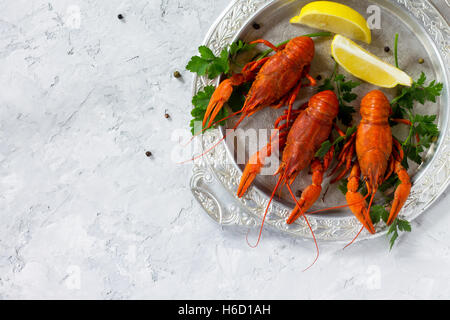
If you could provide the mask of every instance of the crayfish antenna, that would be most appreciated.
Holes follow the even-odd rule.
[[[222,122],[227,120],[237,115],[243,111],[241,110],[239,111],[234,113],[222,119],[215,122],[210,126],[204,128],[199,132],[194,135],[193,136],[186,144],[182,145],[184,147],[188,146],[195,138],[201,135],[207,130],[217,125]]]
[[[364,226],[363,226],[356,236],[350,243],[346,245],[343,249],[344,250],[348,247],[354,243],[364,229]]]
[[[368,207],[367,212],[369,215],[370,217],[370,212],[371,208],[374,198],[374,197],[376,193],[376,189],[372,194],[372,196]]]
[[[202,157],[214,149],[222,142],[227,138],[227,134],[225,134],[223,138],[222,138],[210,148],[201,154],[190,159],[185,161],[179,162],[176,164],[184,164],[195,161],[196,160]],[[238,122],[236,124],[231,130],[235,130],[246,117],[246,115],[242,115]]]
[[[260,242],[265,221],[267,215],[271,204],[280,185],[284,178],[284,176],[280,176],[280,177],[274,189],[272,194],[265,211],[261,225],[259,233],[257,242],[255,245],[251,245],[249,242],[248,238],[249,232],[247,233],[246,240],[248,245],[252,248],[257,248]]]
[[[316,250],[316,255],[315,259],[312,264],[302,271],[304,272],[310,269],[317,261],[319,257],[319,249],[317,241],[313,230],[309,222],[304,213],[302,213],[302,215],[304,218],[310,230],[315,244]],[[286,183],[287,189],[288,187],[289,192],[299,208],[301,208],[301,206],[295,196],[290,186],[290,184]]]
[[[349,207],[360,203],[366,200],[370,194],[367,194],[363,199],[353,203],[340,206],[337,206],[328,208],[315,211],[311,212],[307,212],[306,214],[314,214],[329,211],[333,210],[338,209]]]

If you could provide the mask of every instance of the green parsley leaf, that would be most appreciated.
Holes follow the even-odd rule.
[[[372,222],[375,224],[381,221],[382,220],[385,222],[387,222],[389,216],[389,212],[381,205],[375,205],[371,207],[370,214]]]
[[[344,92],[343,95],[343,100],[349,103],[355,100],[358,96],[356,94],[348,92]]]
[[[392,174],[387,180],[383,182],[379,188],[380,191],[384,193],[385,192],[392,188],[393,188],[397,187],[400,182],[396,174]]]
[[[405,220],[397,219],[397,225],[399,230],[403,232],[411,232],[412,228],[409,222]]]
[[[235,88],[227,103],[230,108],[231,108],[233,112],[236,112],[242,109],[243,105],[245,104],[246,96],[248,93],[251,87],[252,83],[248,82],[243,84],[242,85]]]
[[[330,142],[330,140],[325,140],[327,141],[323,142],[319,150],[316,152],[315,157],[319,158],[323,158],[329,151],[333,146],[340,146],[338,145],[342,143],[341,142],[345,141],[349,138],[356,132],[357,128],[355,125],[354,127],[348,128],[345,136],[340,136],[335,139],[333,143]]]
[[[193,116],[196,112],[204,110],[206,111],[206,109],[208,105],[212,95],[215,91],[215,87],[211,85],[210,86],[206,86],[203,90],[204,91],[199,91],[192,99],[192,103],[196,108],[195,107],[191,112]]]
[[[201,76],[207,75],[211,80],[223,74],[228,74],[230,71],[230,65],[238,54],[252,49],[256,45],[251,45],[239,40],[221,51],[219,57],[215,56],[211,49],[205,46],[200,46],[198,49],[200,55],[192,57],[186,67],[190,71],[196,73]],[[193,118],[190,123],[191,131],[194,134],[196,122],[202,121],[211,97],[215,90],[215,86],[206,86],[203,91],[199,91],[192,99],[192,103],[194,107],[191,112]],[[249,91],[251,84],[247,83],[234,89],[228,103],[232,110],[236,112],[241,109],[245,101],[245,96]],[[229,115],[224,107],[217,116],[218,119],[222,119]]]
[[[341,75],[337,75],[335,79],[337,85],[338,97],[340,103],[340,107],[339,111],[338,118],[344,125],[350,126],[353,119],[353,115],[356,111],[354,107],[345,104],[345,103],[350,103],[357,99],[358,96],[351,91],[362,83],[351,81],[345,81],[345,76]]]
[[[353,114],[357,111],[353,107],[345,105],[346,104],[341,104],[339,109],[338,118],[343,124],[347,126],[351,125],[353,118]]]
[[[186,66],[186,69],[192,72],[196,73],[201,76],[206,75],[211,79],[215,78],[223,73],[225,74],[229,72],[230,69],[228,57],[228,49],[223,49],[219,57],[216,57],[212,51],[208,47],[204,46],[200,46],[198,49],[201,56],[193,56]]]
[[[389,228],[387,234],[391,236],[390,241],[390,249],[392,250],[393,246],[398,238],[399,236],[399,231],[404,232],[411,232],[412,229],[410,224],[408,221],[397,218],[392,224]]]
[[[348,186],[347,188],[348,180],[346,179],[341,179],[339,182],[338,189],[344,194],[342,195],[346,195],[348,191]],[[358,190],[356,190],[362,194],[367,194],[367,188],[365,183],[361,180],[359,183]]]
[[[408,158],[418,164],[423,162],[421,155],[439,135],[439,131],[438,127],[435,123],[436,119],[436,115],[417,115],[413,113],[414,104],[417,102],[424,104],[429,101],[436,102],[438,97],[441,93],[443,88],[443,84],[432,81],[426,86],[426,75],[422,72],[419,78],[413,82],[412,87],[403,87],[399,96],[395,97],[391,102],[394,114],[392,118],[404,118],[406,115],[412,123],[408,137],[402,144],[406,156],[402,164],[407,170],[409,167]],[[414,139],[418,136],[419,140]]]
[[[198,48],[200,55],[201,53],[201,58],[207,60],[212,60],[216,58],[212,50],[205,46],[201,46]]]
[[[231,44],[229,48],[229,53],[230,57],[233,57],[238,54],[241,53],[252,50],[254,47],[255,49],[256,44],[250,44],[246,43],[241,40],[238,40],[238,41]]]
[[[332,79],[326,78],[328,79],[325,79],[323,84],[322,85],[318,87],[318,92],[326,91],[329,90],[334,91],[335,89],[334,85],[333,84]]]
[[[361,84],[360,82],[350,81],[345,82],[345,77],[343,77],[341,82],[340,80],[341,90],[341,91],[345,93],[350,93],[353,89],[357,87]],[[350,102],[356,99],[357,97],[357,95],[355,95],[351,100],[346,102]]]
[[[392,234],[390,239],[389,241],[390,245],[390,249],[391,251],[399,235],[396,227],[395,224],[392,224],[388,231],[388,235]]]
[[[205,60],[198,56],[193,56],[195,57],[192,57],[188,64],[187,63],[186,69],[192,72],[196,73],[201,76],[205,75],[207,71],[208,67],[208,62],[205,62]]]
[[[418,80],[414,82],[411,87],[403,87],[400,95],[393,99],[391,103],[395,113],[395,109],[400,108],[411,110],[415,104],[413,103],[417,101],[422,104],[425,104],[427,101],[436,102],[437,97],[441,95],[443,88],[443,83],[436,83],[436,81],[432,81],[428,86],[425,85],[426,79],[426,75],[422,72]]]
[[[425,136],[421,136],[420,145],[426,148],[430,148],[431,144],[436,141],[437,136],[427,135],[423,135]]]
[[[429,148],[432,142],[438,137],[440,133],[438,128],[436,124],[434,123],[437,117],[434,115],[413,115],[410,112],[410,117],[412,125],[410,127],[410,132],[408,137],[402,145],[406,155],[411,160],[420,165],[423,161],[421,155],[425,150],[425,148]],[[409,167],[406,158],[403,162],[404,167],[408,169]],[[418,135],[419,140],[415,141],[414,136]]]
[[[343,180],[340,180],[338,188],[344,195],[346,195],[348,191],[347,182],[347,180],[345,179],[341,179]]]
[[[415,130],[419,135],[420,136],[430,136],[434,137],[439,135],[439,130],[436,124],[434,123],[437,117],[436,115],[424,115],[426,116],[419,115],[415,115],[413,123],[416,124],[415,129]]]
[[[356,111],[354,107],[347,105],[357,99],[359,97],[351,91],[362,83],[354,81],[346,81],[345,76],[341,74],[337,74],[338,68],[338,64],[336,63],[333,73],[330,78],[326,78],[323,84],[319,87],[318,92],[329,90],[335,91],[337,95],[339,102],[339,111],[338,118],[345,126],[350,126],[353,120],[353,115]]]
[[[213,79],[223,74],[228,74],[230,71],[230,64],[234,61],[233,59],[240,53],[253,49],[255,46],[239,40],[238,42],[232,43],[229,47],[225,48],[221,51],[219,56],[215,56],[211,49],[205,46],[200,46],[198,49],[200,56],[193,56],[186,66],[186,69],[201,76],[207,75],[209,79]]]
[[[316,152],[315,157],[319,158],[323,158],[329,151],[333,145],[328,139],[327,141],[323,142],[319,150]]]
[[[348,128],[346,132],[346,139],[350,138],[357,130],[358,128],[357,126],[353,126],[353,127]]]
[[[424,151],[423,148],[420,146],[416,146],[410,145],[407,150],[407,157],[413,161],[420,165],[423,161],[422,157],[419,155]]]

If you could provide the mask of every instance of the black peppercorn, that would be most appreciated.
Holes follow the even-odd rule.
[[[121,14],[117,14],[119,15],[117,16],[119,20],[121,20],[125,17]]]
[[[147,157],[151,157],[152,155],[153,154],[149,151],[148,151],[145,153]]]
[[[384,49],[385,52],[389,52],[390,51],[390,47],[386,46]]]
[[[317,75],[316,80],[320,81],[322,78],[322,76],[321,75]]]
[[[260,29],[260,25],[259,24],[255,22],[255,23],[252,24],[252,27],[256,30]]]

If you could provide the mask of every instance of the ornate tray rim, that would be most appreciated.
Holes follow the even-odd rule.
[[[211,192],[200,186],[200,182],[211,183],[214,177],[233,197],[242,173],[236,164],[232,165],[227,163],[228,149],[223,141],[218,147],[199,160],[195,161],[190,185],[192,193],[208,214],[218,223],[222,225],[237,225],[249,227],[255,226],[260,222],[269,198],[255,186],[250,189],[247,196],[242,199],[235,198],[245,211],[235,210],[228,212],[221,205],[220,201]],[[401,216],[407,220],[412,221],[424,212],[443,193],[450,183],[450,135],[448,123],[449,113],[444,123],[441,123],[442,133],[437,145],[437,149],[432,159],[427,163],[425,168],[414,183],[410,196],[402,211]],[[202,44],[211,47],[216,54],[233,40],[236,34],[249,20],[256,12],[278,0],[233,0],[211,26]],[[387,0],[406,10],[419,20],[429,36],[437,47],[445,64],[449,66],[450,58],[448,40],[450,33],[450,28],[448,24],[434,5],[425,0]],[[316,240],[343,242],[351,240],[360,230],[360,225],[355,217],[309,217],[309,221],[315,232]],[[299,219],[294,228],[287,226],[284,222],[290,208],[280,203],[275,201],[271,206],[266,221],[266,225],[288,234],[307,239],[312,238],[308,227],[304,221]],[[204,134],[201,139],[201,147],[205,149],[223,136],[221,129],[214,129]],[[218,79],[210,80],[205,77],[194,76],[192,91],[193,95],[204,86],[218,83]],[[359,236],[358,241],[369,239],[373,239],[386,234],[388,228],[377,226],[377,233],[372,235],[365,231]],[[447,92],[450,77],[448,68],[444,73],[444,80]],[[233,25],[234,31],[219,29],[226,23]],[[424,176],[427,171],[432,171],[434,176]]]

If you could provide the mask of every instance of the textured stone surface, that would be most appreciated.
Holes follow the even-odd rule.
[[[97,298],[101,299],[212,298],[324,299],[343,298],[448,298],[450,294],[450,224],[448,191],[423,215],[412,224],[413,232],[402,236],[390,253],[385,238],[358,243],[343,251],[341,245],[321,244],[321,256],[317,264],[307,272],[301,272],[315,259],[314,243],[293,239],[266,230],[260,248],[252,249],[247,246],[244,231],[221,228],[211,221],[194,200],[189,189],[190,165],[177,165],[171,161],[172,131],[188,127],[192,76],[183,69],[213,22],[227,4],[228,0],[116,0],[104,1],[82,0],[17,0],[0,2],[0,189],[0,298]],[[438,1],[444,14],[450,12],[443,1]],[[177,80],[172,74],[178,69],[183,77]],[[151,158],[145,155],[146,150],[152,152]]]

